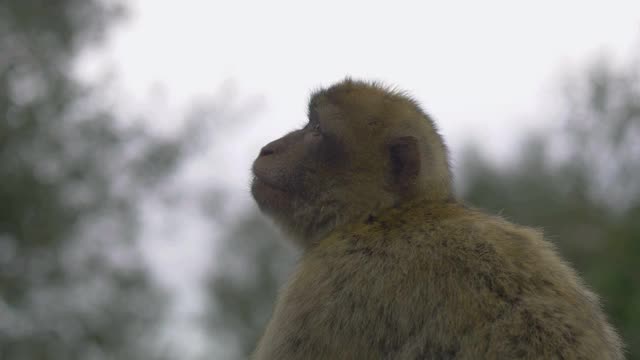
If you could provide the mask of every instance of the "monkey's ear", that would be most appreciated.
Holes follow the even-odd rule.
[[[388,148],[391,166],[390,171],[391,184],[392,189],[401,193],[405,193],[413,189],[420,172],[421,162],[418,141],[414,136],[403,136],[391,139],[388,143]]]

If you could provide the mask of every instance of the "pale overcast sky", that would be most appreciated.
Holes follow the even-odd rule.
[[[474,139],[487,146],[495,156],[508,151],[514,143],[513,136],[524,128],[539,125],[544,116],[541,106],[549,103],[561,75],[577,70],[598,53],[608,53],[623,58],[640,38],[640,1],[498,1],[494,0],[476,1],[285,1],[131,0],[132,19],[117,30],[109,48],[111,60],[116,66],[130,102],[144,102],[151,89],[164,89],[168,105],[178,107],[193,96],[214,94],[223,81],[233,81],[240,97],[262,97],[265,107],[254,119],[253,132],[234,146],[236,153],[227,163],[234,184],[245,177],[246,166],[263,142],[303,123],[309,91],[321,85],[327,85],[349,75],[359,78],[380,80],[407,90],[416,97],[436,120],[454,151],[468,139]]]
[[[144,110],[151,103],[158,108],[157,113],[178,111],[195,96],[214,96],[225,82],[234,84],[239,101],[263,103],[243,135],[232,134],[225,138],[229,152],[209,160],[221,172],[210,177],[229,188],[235,198],[249,201],[247,189],[250,165],[261,145],[305,122],[306,100],[311,89],[337,81],[348,75],[358,78],[380,80],[410,92],[437,121],[454,154],[468,140],[475,140],[497,157],[509,152],[523,130],[544,125],[550,110],[542,106],[552,104],[559,78],[582,69],[596,54],[607,53],[615,59],[628,58],[634,45],[640,44],[640,1],[512,1],[487,0],[483,1],[284,1],[137,0],[126,2],[131,8],[131,18],[116,29],[105,53],[100,53],[99,62],[87,62],[81,71],[90,76],[103,64],[115,68],[121,100],[126,107]],[[158,213],[150,221],[157,224],[150,236],[173,236],[181,240],[153,246],[150,260],[156,268],[171,268],[164,277],[181,291],[182,315],[194,315],[194,289],[210,255],[203,249],[211,239],[196,230],[193,213],[184,213],[172,222],[186,229],[167,233],[161,225],[168,220]],[[197,333],[184,330],[191,325],[177,321],[175,334],[193,350]],[[155,103],[150,94],[163,93],[162,103]]]

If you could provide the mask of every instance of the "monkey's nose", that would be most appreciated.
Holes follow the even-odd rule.
[[[271,155],[274,153],[274,150],[268,145],[264,147],[260,150],[259,157],[261,157]]]

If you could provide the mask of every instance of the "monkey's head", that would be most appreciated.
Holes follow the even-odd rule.
[[[340,225],[361,221],[384,210],[414,200],[446,201],[452,197],[451,180],[446,148],[431,119],[424,113],[416,102],[402,93],[376,84],[347,79],[339,83],[314,93],[310,100],[306,125],[264,146],[253,166],[254,179],[252,185],[252,193],[262,211],[270,216],[302,245],[306,247],[312,244]]]

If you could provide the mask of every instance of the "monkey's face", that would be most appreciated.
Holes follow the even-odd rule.
[[[416,136],[401,136],[387,119],[384,109],[384,99],[366,93],[361,96],[350,96],[341,93],[338,98],[319,93],[311,100],[308,123],[304,127],[264,146],[253,166],[254,179],[252,186],[252,193],[262,211],[269,215],[297,240],[306,246],[322,237],[339,225],[365,219],[378,210],[393,206],[400,196],[416,183],[420,167],[420,156]]]
[[[352,185],[351,175],[355,158],[352,149],[337,128],[331,128],[330,121],[320,118],[314,114],[303,128],[292,132],[264,146],[253,166],[254,179],[252,186],[252,193],[261,210],[271,216],[295,238],[305,241],[337,225],[339,214],[347,211],[349,198],[348,190]]]
[[[284,213],[289,216],[299,206],[313,202],[319,194],[328,190],[327,180],[340,176],[341,172],[346,168],[347,156],[344,146],[339,138],[322,132],[317,124],[310,123],[302,129],[294,131],[268,144],[261,149],[260,153],[253,166],[254,180],[252,186],[252,193],[262,209],[269,213]]]

